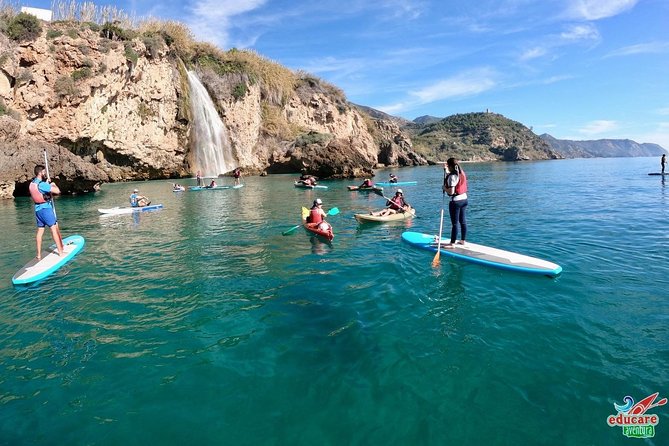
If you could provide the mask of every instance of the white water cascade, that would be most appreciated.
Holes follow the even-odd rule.
[[[232,148],[225,125],[222,121],[209,94],[194,72],[187,71],[190,89],[190,101],[193,114],[194,142],[193,172],[200,171],[204,177],[214,177],[232,170],[238,166],[232,153]]]

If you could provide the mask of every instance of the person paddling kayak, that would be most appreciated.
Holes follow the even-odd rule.
[[[52,236],[56,244],[58,255],[63,257],[64,253],[64,247],[56,215],[53,208],[52,201],[52,196],[57,195],[61,193],[60,189],[47,177],[46,168],[42,165],[36,165],[34,169],[35,177],[29,185],[30,196],[35,204],[35,214],[37,226],[36,241],[37,253],[36,258],[41,260],[41,248],[43,235],[46,225],[50,228]]]
[[[398,189],[395,194],[395,196],[388,200],[386,204],[387,208],[377,212],[372,212],[371,215],[376,216],[385,216],[395,214],[399,212],[405,212],[410,210],[411,206],[406,202],[404,198],[402,189]]]
[[[318,229],[325,230],[329,230],[330,226],[325,220],[327,214],[322,208],[322,200],[319,198],[314,201],[309,214],[306,219],[307,223],[314,224],[318,224]]]

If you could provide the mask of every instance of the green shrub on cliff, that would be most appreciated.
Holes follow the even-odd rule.
[[[46,38],[50,40],[53,39],[54,39],[63,35],[63,32],[59,30],[51,29],[49,29],[46,34]]]
[[[62,76],[57,78],[54,84],[54,91],[59,99],[71,96],[76,96],[80,93],[75,84],[75,80],[69,76]]]
[[[131,62],[134,66],[137,64],[139,55],[134,51],[131,42],[126,42],[124,48],[124,54],[127,60]]]
[[[14,40],[19,42],[33,40],[41,34],[42,28],[39,20],[33,15],[21,12],[9,20],[6,32],[9,37]]]
[[[241,99],[247,94],[248,90],[246,83],[238,83],[233,89],[232,93],[233,97],[237,100]]]
[[[107,22],[102,27],[100,31],[100,36],[104,38],[112,40],[129,41],[135,38],[137,34],[135,31],[122,28],[116,24]]]
[[[75,81],[91,77],[93,74],[91,68],[86,66],[86,67],[81,68],[76,70],[71,73],[71,78]]]
[[[294,144],[298,147],[305,147],[311,144],[315,144],[325,146],[332,138],[332,134],[327,134],[312,131],[302,134],[297,137]]]

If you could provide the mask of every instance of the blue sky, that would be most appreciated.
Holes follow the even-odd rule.
[[[488,109],[532,127],[537,135],[545,132],[564,139],[628,138],[640,142],[655,142],[669,150],[669,0],[417,0],[176,0],[154,1],[137,0],[109,3],[134,14],[182,21],[190,25],[197,39],[211,42],[226,50],[232,47],[251,49],[292,69],[304,69],[342,88],[351,102],[370,106],[410,120],[422,115],[445,116]],[[29,6],[50,7],[50,2],[34,1]]]

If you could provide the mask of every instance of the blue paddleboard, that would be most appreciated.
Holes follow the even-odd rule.
[[[79,235],[74,235],[63,239],[65,254],[63,257],[59,256],[55,244],[51,245],[45,252],[41,260],[34,258],[23,267],[13,276],[12,281],[14,285],[27,284],[46,278],[75,257],[77,253],[83,249],[85,242],[84,238]]]
[[[512,271],[553,277],[558,275],[562,271],[562,267],[554,263],[525,255],[468,242],[464,245],[456,245],[451,248],[441,248],[439,253],[458,259],[479,264]],[[415,232],[403,232],[402,239],[406,242],[419,248],[434,252],[438,251],[434,236]],[[451,241],[442,239],[442,243],[447,243]]]
[[[374,183],[375,185],[385,187],[406,186],[412,185],[416,185],[418,181],[406,181],[402,182],[394,182],[396,183],[388,182],[378,182]]]

